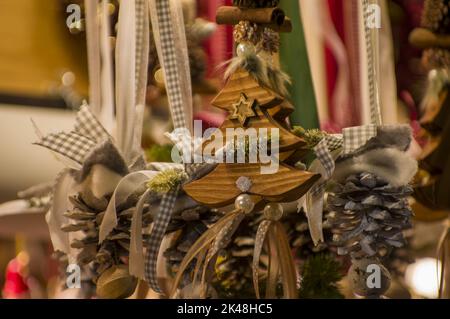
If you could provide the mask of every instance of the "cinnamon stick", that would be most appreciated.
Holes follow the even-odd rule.
[[[285,15],[283,10],[279,8],[259,8],[253,9],[241,8],[229,6],[223,6],[218,8],[216,16],[216,24],[228,24],[233,25],[237,24],[241,21],[248,21],[259,24],[266,24],[273,25],[282,26],[285,20]]]
[[[292,23],[290,19],[291,18],[285,17],[285,19],[282,25],[274,24],[267,24],[266,26],[277,32],[282,32],[287,33],[292,32]]]

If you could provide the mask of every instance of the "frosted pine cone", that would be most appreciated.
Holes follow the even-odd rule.
[[[410,186],[394,187],[369,172],[349,176],[343,184],[337,184],[335,191],[328,196],[328,204],[331,214],[329,219],[333,233],[333,241],[338,247],[338,254],[343,255],[349,254],[354,258],[378,256],[382,257],[388,254],[391,249],[401,247],[406,243],[403,234],[404,230],[411,227],[411,220],[412,213],[406,198],[413,192]]]

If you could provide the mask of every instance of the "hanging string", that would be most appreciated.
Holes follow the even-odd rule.
[[[380,66],[379,59],[379,33],[377,27],[369,25],[370,13],[371,15],[369,0],[363,0],[363,10],[366,50],[368,70],[369,96],[370,110],[371,124],[374,124],[378,126],[382,125],[382,120],[380,108],[379,75]],[[372,0],[372,4],[379,5],[378,0]]]

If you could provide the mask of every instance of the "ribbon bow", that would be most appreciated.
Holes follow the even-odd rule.
[[[313,149],[316,156],[317,160],[313,162],[309,170],[313,172],[320,173],[323,177],[311,189],[305,196],[304,203],[300,203],[299,208],[303,206],[308,219],[309,227],[311,236],[315,245],[324,241],[322,228],[323,208],[323,204],[325,189],[328,182],[333,175],[335,168],[335,159],[340,156],[344,156],[350,154],[365,144],[368,140],[377,135],[377,125],[363,125],[365,126],[352,127],[343,129],[342,134],[330,135],[323,138]]]

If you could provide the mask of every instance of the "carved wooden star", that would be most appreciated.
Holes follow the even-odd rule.
[[[249,119],[249,118],[256,117],[257,115],[254,109],[254,108],[256,104],[256,100],[254,99],[248,99],[248,97],[243,93],[241,93],[239,101],[231,105],[232,109],[232,113],[230,117],[230,119],[236,119],[240,122],[242,126],[246,126]]]

